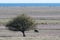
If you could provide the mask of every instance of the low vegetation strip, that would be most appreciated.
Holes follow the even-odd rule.
[[[60,20],[37,20],[35,21],[39,24],[53,24],[51,23],[56,24],[60,23]],[[9,19],[0,19],[0,24],[5,24],[12,19],[7,18]]]

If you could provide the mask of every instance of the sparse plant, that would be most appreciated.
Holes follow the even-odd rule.
[[[35,28],[36,26],[36,24],[34,20],[30,17],[24,14],[20,14],[22,15],[18,16],[12,20],[7,23],[6,26],[9,30],[16,31],[21,31],[23,33],[23,37],[27,36],[25,35],[25,31],[31,30]]]

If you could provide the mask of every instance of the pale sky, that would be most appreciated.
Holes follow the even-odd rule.
[[[0,3],[60,3],[60,0],[0,0]]]

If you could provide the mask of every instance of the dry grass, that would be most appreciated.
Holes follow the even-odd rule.
[[[39,37],[0,37],[0,40],[60,40],[60,37],[56,36],[43,36]]]
[[[26,37],[23,37],[21,32],[15,32],[4,29],[6,28],[1,29],[3,28],[0,28],[0,40],[60,40],[60,30],[39,30],[39,33],[36,33],[32,30],[24,32],[26,33]],[[3,27],[5,26],[0,26]]]
[[[41,23],[39,24],[44,23],[50,24],[48,23],[52,24],[50,23],[56,24],[60,23],[60,20],[36,20],[36,23]],[[12,19],[0,19],[0,24],[5,24]]]

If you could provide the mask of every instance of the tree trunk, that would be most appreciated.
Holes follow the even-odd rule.
[[[22,33],[23,33],[23,37],[26,37],[24,30]]]

